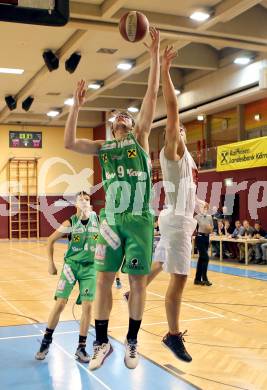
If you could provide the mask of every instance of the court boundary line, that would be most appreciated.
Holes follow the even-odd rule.
[[[57,342],[53,342],[53,346],[54,345],[59,349],[67,356],[83,369],[87,374],[97,380],[104,388],[108,390],[112,390],[112,388],[105,384],[101,379],[96,376],[88,369],[83,365],[75,359],[74,359],[73,355],[72,355],[67,351],[59,344]]]
[[[32,334],[30,335],[9,336],[4,337],[0,337],[0,340],[12,339],[21,338],[26,338],[37,337],[41,335],[39,334]],[[186,320],[182,320],[179,322],[186,322],[197,321],[214,319],[218,319],[218,317],[216,316],[209,316],[211,317],[206,317],[194,318]],[[167,324],[167,321],[163,321],[159,322],[147,323],[142,324],[142,327],[146,326],[163,325]],[[54,335],[61,335],[68,334],[79,333],[79,330],[74,330],[72,331],[71,331],[54,332]],[[128,325],[123,325],[121,326],[117,326],[109,327],[109,330],[118,329],[128,328]],[[7,325],[1,326],[3,327],[23,326],[24,326],[24,324],[20,324],[18,325]],[[67,320],[63,322],[75,321],[73,320]],[[30,323],[30,325],[34,325],[34,323]],[[41,332],[42,332],[39,328],[37,329]],[[1,327],[0,328],[1,331]]]
[[[24,254],[31,255],[31,256],[46,262],[48,263],[48,258],[43,256],[37,255],[33,253],[29,252],[31,251],[26,251],[21,249],[13,248],[8,248],[11,250]],[[55,264],[63,264],[63,262],[59,261],[55,261]]]
[[[218,319],[218,317],[216,316],[212,316],[208,317],[203,317],[195,318],[184,320],[180,320],[180,322],[186,322],[197,321],[213,319]],[[142,323],[142,327],[147,326],[151,326],[164,324],[168,324],[168,322],[166,321],[162,321],[160,322],[146,323]],[[128,325],[124,325],[122,326],[115,326],[107,328],[110,330],[115,329],[125,328],[128,328]]]
[[[252,269],[248,269],[241,267],[233,267],[227,263],[225,265],[221,264],[218,264],[214,262],[216,260],[211,260],[210,265],[209,271],[212,272],[222,274],[228,276],[237,277],[245,279],[254,280],[265,282],[266,282],[267,278],[267,273],[260,270],[260,271]],[[237,271],[233,272],[224,272],[218,269],[220,269],[221,268],[226,268],[230,270],[238,270],[242,273],[237,275]],[[191,268],[196,270],[197,260],[191,259]],[[265,277],[260,278],[261,275]],[[249,275],[250,272],[253,275]]]

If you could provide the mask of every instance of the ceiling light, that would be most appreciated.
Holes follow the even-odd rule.
[[[210,14],[206,12],[202,11],[197,11],[195,12],[190,15],[190,19],[200,22],[206,21],[210,16]]]
[[[69,98],[64,101],[64,104],[68,106],[73,106],[74,104],[74,98],[72,97],[73,98]]]
[[[204,115],[198,115],[197,118],[198,121],[204,121]]]
[[[100,88],[101,88],[101,84],[97,83],[92,83],[87,86],[89,87],[87,88],[96,90]]]
[[[74,73],[81,59],[81,53],[77,52],[75,52],[68,58],[65,63],[65,67],[66,71],[67,71],[72,74],[73,73]]]
[[[122,70],[129,70],[133,67],[133,63],[131,62],[122,62],[117,65],[117,69]]]
[[[181,94],[181,90],[177,89],[175,89],[175,93],[177,96]]]
[[[8,107],[10,111],[15,110],[17,106],[17,102],[13,96],[9,95],[10,96],[6,96],[5,99],[7,106]]]
[[[50,117],[55,117],[59,115],[61,113],[57,110],[52,110],[48,112],[47,113],[46,115]]]
[[[34,97],[32,96],[27,97],[22,103],[22,106],[23,110],[28,111],[29,111],[30,108],[34,100]]]
[[[9,68],[0,68],[0,73],[5,74],[16,74],[20,75],[24,73],[24,70],[23,69]]]
[[[237,57],[234,61],[235,64],[242,65],[246,65],[250,63],[251,59],[248,57]]]
[[[54,71],[54,70],[58,69],[59,65],[59,61],[58,57],[54,54],[52,50],[48,49],[50,50],[45,50],[43,54],[43,58],[46,65],[50,72]]]
[[[224,183],[226,187],[232,187],[233,185],[233,178],[226,178],[225,180],[224,178]]]
[[[129,108],[128,106],[128,111],[132,113],[136,113],[139,112],[139,108],[131,106]]]
[[[261,114],[255,114],[254,118],[256,122],[257,121],[260,121],[261,119]]]

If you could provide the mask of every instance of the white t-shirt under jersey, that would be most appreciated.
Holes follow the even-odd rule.
[[[160,161],[163,177],[163,182],[166,198],[165,202],[168,208],[175,210],[175,214],[193,217],[195,207],[197,172],[197,167],[192,157],[186,148],[181,159],[177,161],[168,160],[164,153],[164,147],[160,153]]]

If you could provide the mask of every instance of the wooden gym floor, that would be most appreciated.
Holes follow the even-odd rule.
[[[236,389],[263,390],[267,388],[267,266],[238,266],[234,264],[213,262],[211,266],[214,270],[209,272],[209,278],[213,283],[213,287],[193,286],[194,268],[186,288],[182,308],[182,331],[187,329],[186,346],[193,357],[193,362],[189,364],[178,361],[170,352],[163,348],[160,342],[166,331],[166,321],[164,305],[164,295],[168,280],[168,276],[162,272],[148,288],[145,313],[139,338],[140,352],[146,357],[161,366],[162,373],[167,371],[175,378],[183,381],[184,385],[159,385],[153,389],[180,389],[199,388],[207,390],[228,389]],[[16,347],[10,342],[17,337],[5,337],[7,330],[19,325],[46,323],[50,311],[53,304],[53,295],[57,282],[58,276],[48,276],[47,269],[46,247],[44,241],[34,242],[15,242],[1,241],[0,246],[0,265],[1,269],[0,292],[0,348],[2,357],[10,352],[16,361]],[[120,342],[124,342],[128,324],[127,307],[121,296],[128,289],[127,277],[122,275],[123,290],[113,289],[114,302],[110,324],[110,335]],[[78,333],[78,324],[72,320],[80,318],[80,308],[73,305],[77,295],[76,288],[60,321],[71,321],[75,329],[75,346]],[[66,245],[63,243],[57,243],[55,249],[55,257],[59,274]],[[128,382],[127,389],[150,390],[141,384],[132,386]],[[28,342],[35,351],[39,345],[27,335],[18,337],[29,337]],[[17,389],[27,388],[27,377],[24,376],[24,387],[16,385]],[[34,355],[27,361],[28,365],[35,365]],[[114,387],[109,385],[109,389],[118,388],[114,382]],[[49,353],[47,359],[53,359]],[[241,276],[232,275],[240,272]],[[11,352],[7,346],[13,347]],[[88,344],[89,352],[92,346]],[[5,349],[2,348],[5,340]],[[105,372],[106,377],[110,374]],[[112,354],[110,360],[114,359]]]

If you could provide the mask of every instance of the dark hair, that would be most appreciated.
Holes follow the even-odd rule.
[[[81,191],[76,194],[76,198],[77,197],[81,195],[86,195],[90,197],[90,194],[85,191],[81,190],[83,191]]]

